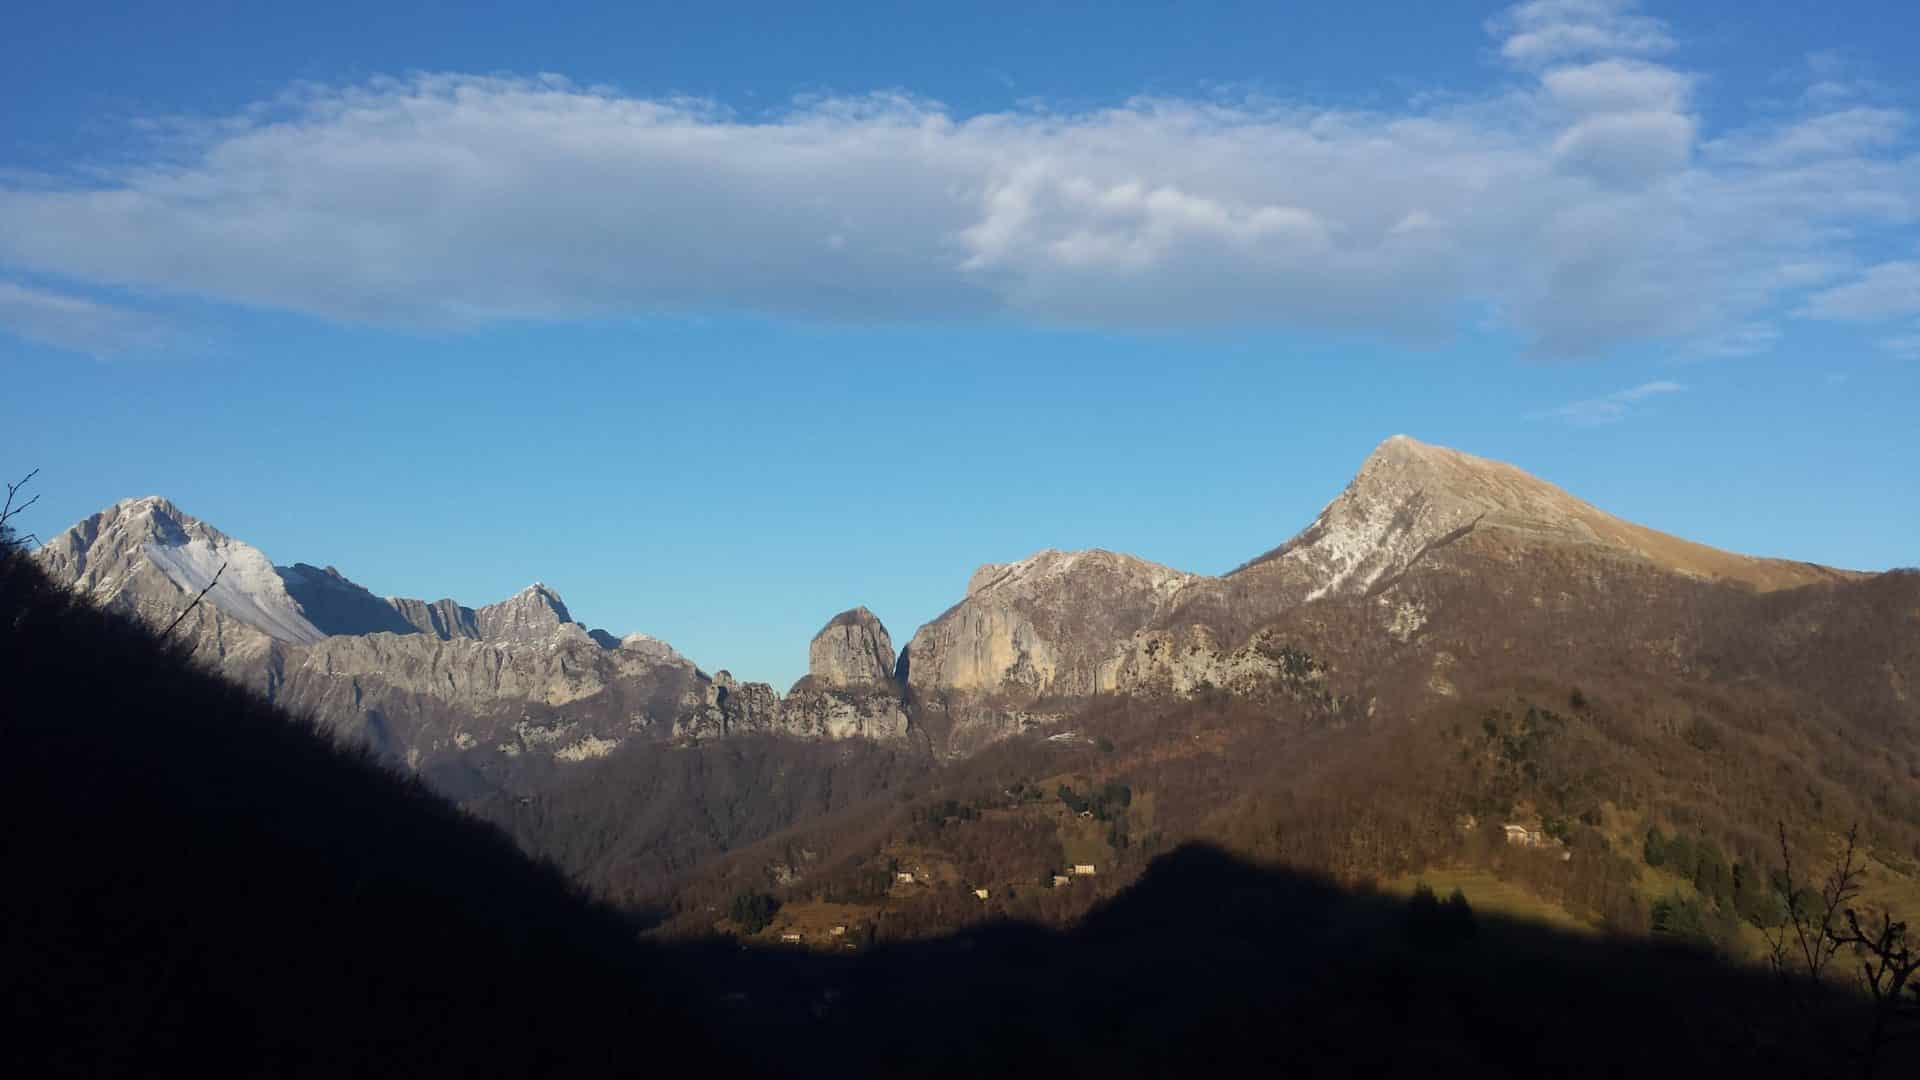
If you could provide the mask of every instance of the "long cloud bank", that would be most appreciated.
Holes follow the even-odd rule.
[[[819,101],[774,116],[742,117],[709,102],[642,99],[562,81],[440,74],[291,92],[284,99],[158,142],[150,159],[87,184],[0,182],[0,268],[57,281],[173,293],[370,325],[456,329],[502,321],[734,312],[829,320],[1004,319],[1111,327],[1280,325],[1432,338],[1491,323],[1547,356],[1583,356],[1635,341],[1675,341],[1711,354],[1764,349],[1780,319],[1920,314],[1920,298],[1903,294],[1913,265],[1883,252],[1885,237],[1920,220],[1920,160],[1909,147],[1905,111],[1810,96],[1804,109],[1736,130],[1707,134],[1693,102],[1697,76],[1660,60],[1676,47],[1664,22],[1608,0],[1538,0],[1488,24],[1509,75],[1499,91],[1388,112],[1266,101],[1138,100],[1102,111],[1067,114],[1028,110],[958,118],[934,103],[893,95]]]

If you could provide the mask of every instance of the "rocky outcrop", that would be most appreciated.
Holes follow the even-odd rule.
[[[916,633],[902,658],[905,680],[924,721],[947,728],[949,750],[1018,728],[1006,718],[1098,693],[1191,693],[1210,686],[1245,694],[1295,677],[1262,629],[1306,605],[1352,598],[1379,599],[1385,637],[1404,644],[1420,633],[1428,614],[1417,601],[1385,595],[1417,566],[1440,565],[1455,548],[1511,562],[1544,557],[1665,572],[1764,590],[1859,578],[1830,568],[1737,555],[1697,545],[1613,517],[1514,467],[1394,435],[1378,445],[1343,492],[1290,541],[1220,577],[1194,575],[1113,553],[1045,551],[1017,563],[984,565],[971,576],[962,601]]]
[[[1239,648],[1227,649],[1204,627],[1194,626],[1171,630],[1154,630],[1138,633],[1101,667],[1100,687],[1103,692],[1125,691],[1136,694],[1190,695],[1209,689],[1223,690],[1242,697],[1257,698],[1281,686],[1297,688],[1323,680],[1324,668],[1313,656],[1271,631],[1263,630]]]
[[[325,636],[307,619],[264,554],[184,514],[164,498],[126,499],[88,518],[45,543],[34,555],[49,576],[90,597],[95,603],[162,627],[180,618],[174,638],[187,643],[202,662],[241,667],[260,666],[277,642],[313,642]],[[192,604],[203,589],[208,591],[200,605]]]
[[[376,597],[367,589],[348,579],[331,565],[323,568],[297,562],[294,566],[277,568],[286,589],[308,620],[325,635],[360,635],[383,632],[405,634],[419,631],[390,601]]]
[[[1334,594],[1359,595],[1374,591],[1408,569],[1428,551],[1473,533],[1502,532],[1521,544],[1554,544],[1601,550],[1697,578],[1732,581],[1763,590],[1860,578],[1816,565],[1740,555],[1696,544],[1617,518],[1513,466],[1395,435],[1377,447],[1345,490],[1307,528],[1283,546],[1248,563],[1234,574],[1257,573],[1277,563],[1307,584],[1306,600]]]
[[[391,597],[386,601],[404,621],[420,632],[434,635],[442,640],[461,638],[478,640],[481,636],[473,610],[460,605],[453,600],[444,598],[430,603],[415,599]]]
[[[1862,576],[1809,564],[1745,556],[1705,547],[1617,518],[1513,466],[1395,435],[1380,443],[1350,482],[1296,537],[1221,577],[1197,581],[1158,626],[1203,625],[1226,643],[1237,643],[1285,611],[1321,599],[1379,595],[1419,564],[1455,544],[1500,551],[1506,559],[1555,550],[1575,559],[1648,567],[1693,578],[1729,582],[1760,590],[1856,580]]]
[[[994,563],[987,563],[977,568],[970,577],[964,594],[970,597],[981,589],[995,580],[1014,564]]]
[[[881,621],[865,607],[857,607],[834,616],[811,641],[809,647],[809,674],[818,685],[835,688],[888,686],[893,682],[895,657],[891,638]]]
[[[1101,550],[1063,552],[1051,549],[974,576],[971,591],[961,602],[917,631],[907,648],[908,683],[916,693],[1013,691],[1032,696],[1083,696],[1097,690],[1099,668],[1117,644],[1164,613],[1196,576],[1140,559]]]
[[[529,643],[547,640],[564,627],[577,626],[558,595],[541,583],[536,582],[509,599],[474,610],[474,622],[481,640],[499,643]]]
[[[1121,644],[1165,613],[1197,576],[1140,559],[1101,550],[1066,552],[1049,549],[1014,563],[986,566],[972,576],[966,598],[915,633],[902,656],[910,695],[931,730],[953,753],[1018,728],[1008,717],[1024,714],[1031,704],[1053,698],[1082,698],[1100,690],[1101,669]]]
[[[877,690],[826,690],[807,686],[803,680],[788,696],[782,706],[781,730],[786,734],[803,738],[847,739],[858,738],[886,741],[907,739],[911,726],[908,713],[897,693]]]
[[[724,672],[711,679],[666,643],[640,633],[621,640],[575,623],[560,596],[539,583],[500,603],[472,610],[455,602],[376,597],[331,567],[275,567],[264,554],[185,514],[165,499],[151,497],[118,503],[50,540],[36,557],[53,578],[158,627],[169,624],[210,584],[205,600],[184,618],[173,635],[229,677],[392,757],[429,773],[458,760],[461,776],[529,755],[567,762],[603,755],[630,738],[667,738],[678,733],[782,732],[780,698],[763,684],[736,685]]]
[[[1499,584],[1533,579],[1606,580],[1729,582],[1754,591],[1857,580],[1862,574],[1720,552],[1617,519],[1516,468],[1395,436],[1374,450],[1350,484],[1290,541],[1220,577],[1200,576],[1110,551],[1043,551],[1017,562],[982,565],[969,579],[963,599],[915,633],[896,663],[888,630],[864,607],[837,614],[809,643],[809,672],[783,699],[766,685],[706,675],[664,642],[641,634],[621,638],[577,624],[557,594],[540,583],[487,607],[374,596],[330,566],[275,567],[263,554],[154,497],[121,501],[48,542],[36,556],[54,578],[159,627],[207,593],[175,632],[205,663],[410,762],[432,764],[435,754],[547,755],[564,762],[602,754],[626,739],[769,733],[808,738],[904,738],[917,728],[950,753],[1053,721],[1096,693],[1187,694],[1214,688],[1247,695],[1302,681],[1295,648],[1272,632],[1285,623],[1294,643],[1364,633],[1372,650],[1419,649],[1459,596],[1487,596],[1432,587],[1440,574]],[[1364,614],[1321,620],[1312,612],[1364,600]],[[1523,601],[1549,607],[1564,597],[1543,587]]]
[[[740,682],[724,669],[715,673],[702,687],[702,699],[691,708],[684,710],[673,726],[672,733],[681,738],[718,737],[747,734],[772,734],[781,732],[782,704],[778,695],[768,684],[757,682]]]
[[[897,740],[905,738],[911,725],[896,678],[892,640],[880,619],[863,606],[835,615],[809,643],[809,673],[791,688],[782,705],[781,730],[787,734],[804,738]]]

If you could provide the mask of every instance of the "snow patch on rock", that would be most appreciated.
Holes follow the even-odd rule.
[[[280,640],[300,644],[313,644],[326,636],[308,620],[286,590],[283,578],[263,552],[196,522],[190,532],[158,507],[158,500],[150,500],[138,508],[151,519],[151,538],[141,548],[150,562],[186,593],[195,596],[212,584],[204,600],[229,615]]]

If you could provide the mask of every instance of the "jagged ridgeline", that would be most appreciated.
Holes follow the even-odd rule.
[[[1070,932],[1005,923],[946,937],[839,953],[635,944],[632,927],[418,784],[205,671],[132,620],[88,606],[16,554],[0,553],[0,739],[0,810],[11,824],[0,844],[10,875],[0,895],[0,986],[12,1025],[0,1055],[11,1075],[624,1076],[694,1068],[722,1075],[1169,1075],[1193,1063],[1327,1073],[1429,1071],[1437,1059],[1490,1076],[1586,1070],[1638,1074],[1730,1068],[1745,1076],[1820,1074],[1846,1059],[1826,1041],[1764,1037],[1774,980],[1717,965],[1710,957],[1575,936],[1444,906],[1347,893],[1322,877],[1263,869],[1206,848],[1180,848]],[[1859,1009],[1831,999],[1815,1015],[1830,1032],[1859,1027]],[[1684,1014],[1684,1038],[1658,1026]]]
[[[655,638],[585,629],[544,585],[487,607],[373,596],[331,568],[284,566],[156,497],[122,502],[79,524],[0,576],[9,700],[3,803],[11,821],[6,864],[35,872],[6,898],[9,1000],[29,1003],[38,1049],[84,1046],[79,1063],[168,1063],[153,1032],[188,1032],[209,1071],[351,1070],[611,1073],[699,1028],[658,1035],[659,994],[711,1014],[770,1069],[865,1072],[1180,1072],[1211,1046],[1221,1062],[1365,1068],[1391,1050],[1401,1072],[1459,1063],[1520,1076],[1543,1060],[1606,1072],[1738,1060],[1742,1074],[1824,1072],[1827,1046],[1766,1021],[1771,984],[1696,954],[1644,947],[1647,934],[1732,955],[1767,918],[1776,820],[1810,865],[1849,824],[1860,824],[1870,912],[1920,895],[1920,573],[1867,574],[1720,552],[1619,520],[1509,466],[1394,437],[1298,536],[1222,576],[1189,573],[1108,551],[1045,552],[976,570],[959,600],[902,647],[864,607],[834,615],[809,645],[809,673],[786,692],[703,671]],[[1479,936],[1469,941],[1457,906],[1404,912],[1395,894],[1429,878],[1474,894]],[[431,792],[456,797],[565,872],[543,871]],[[205,588],[165,657],[138,627],[168,624]],[[625,904],[618,917],[568,893],[567,878]],[[1569,932],[1500,919],[1482,895]],[[711,949],[715,934],[787,951]],[[315,721],[291,725],[262,698]],[[336,1033],[319,1040],[293,1010]]]
[[[1221,576],[1189,573],[1112,551],[1046,551],[977,569],[954,606],[915,631],[896,657],[889,631],[864,607],[834,615],[809,646],[809,673],[786,692],[702,670],[659,639],[586,629],[544,585],[489,606],[373,596],[330,567],[284,566],[156,497],[122,501],[50,540],[34,557],[53,579],[155,626],[171,620],[210,581],[214,587],[176,633],[197,659],[405,768],[512,829],[522,842],[622,897],[809,818],[915,789],[924,776],[1005,744],[1069,740],[1118,700],[1131,718],[1169,716],[1223,694],[1252,712],[1332,729],[1404,732],[1430,720],[1470,726],[1528,696],[1558,704],[1580,685],[1636,730],[1738,750],[1752,790],[1790,783],[1799,802],[1864,808],[1889,825],[1885,845],[1913,859],[1905,831],[1918,821],[1913,574],[1874,575],[1718,551],[1621,520],[1511,466],[1393,436],[1371,453],[1349,485],[1297,536]]]
[[[1411,645],[1442,612],[1426,610],[1409,570],[1440,571],[1472,556],[1532,575],[1653,572],[1758,591],[1862,580],[1867,575],[1716,551],[1616,519],[1517,469],[1395,436],[1374,452],[1348,487],[1299,536],[1221,577],[1191,574],[1115,552],[1046,552],[977,570],[958,604],[916,632],[896,662],[889,632],[865,607],[835,615],[810,645],[810,673],[784,698],[769,687],[702,671],[666,643],[644,634],[615,635],[575,623],[558,594],[538,583],[504,601],[472,609],[455,601],[376,597],[331,567],[275,566],[266,554],[154,496],[119,502],[49,540],[35,555],[49,575],[111,608],[163,625],[226,568],[177,634],[229,676],[433,778],[511,773],[515,757],[574,763],[605,755],[622,742],[748,734],[901,740],[917,729],[925,745],[948,757],[1060,719],[1048,705],[1114,692],[1188,691],[1199,685],[1251,687],[1280,673],[1254,640],[1265,626],[1316,601],[1372,597],[1381,610],[1381,634]]]

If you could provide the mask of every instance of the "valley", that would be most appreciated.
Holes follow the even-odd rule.
[[[556,927],[594,1015],[639,1008],[652,1037],[742,1052],[741,1067],[882,1073],[934,1046],[953,1076],[1024,1055],[1062,1061],[1119,1024],[1129,1032],[1095,1056],[1125,1071],[1153,1070],[1174,1047],[1211,1042],[1227,1062],[1371,1060],[1359,1033],[1384,1023],[1437,1053],[1540,1062],[1577,1047],[1621,1066],[1673,1062],[1666,1045],[1593,1045],[1588,1013],[1631,1025],[1703,993],[1719,995],[1696,1051],[1794,1072],[1827,1051],[1800,1035],[1787,1055],[1752,1021],[1783,1007],[1766,948],[1793,925],[1783,858],[1816,875],[1855,829],[1863,867],[1848,901],[1866,919],[1903,916],[1920,893],[1920,714],[1906,687],[1920,664],[1920,572],[1865,574],[1709,552],[1613,519],[1511,468],[1396,437],[1381,445],[1342,495],[1292,541],[1222,577],[1187,574],[1108,552],[1052,552],[979,570],[964,597],[895,650],[887,628],[860,606],[832,617],[809,645],[810,672],[786,693],[700,669],[657,638],[584,629],[544,585],[492,606],[373,598],[332,568],[283,567],[157,498],[123,502],[9,563],[35,711],[11,722],[29,762],[80,762],[118,794],[96,808],[44,765],[13,788],[26,805],[66,805],[91,839],[27,853],[40,862],[117,849],[127,799],[177,806],[178,828],[238,851],[297,828],[301,854],[266,863],[284,888],[329,890],[356,880],[364,810],[335,817],[335,799],[412,800],[482,863],[428,862],[371,907],[295,908],[326,935],[359,935],[361,913],[413,911],[382,951],[404,950],[422,912],[451,902],[472,946],[443,941],[440,968],[525,967]],[[120,884],[68,869],[19,899],[24,917],[63,927],[66,890],[133,926],[150,918]],[[199,860],[170,865],[155,848],[113,856],[174,904],[192,906],[218,876]],[[156,664],[111,695],[66,697],[53,669]],[[1816,981],[1791,1015],[1863,1031],[1848,992]],[[453,896],[501,873],[545,929],[506,927],[521,914]],[[1547,1017],[1527,995],[1532,984],[1583,1000],[1580,1024]],[[576,1042],[586,1075],[629,1058],[633,1045]],[[265,1042],[311,1038],[300,1022],[271,1009],[253,1021]],[[194,948],[246,971],[248,953],[216,935]],[[1452,999],[1459,1014],[1412,1009],[1401,985]],[[1254,1003],[1284,1042],[1248,1041],[1244,1011]],[[382,1027],[381,1062],[425,1036]],[[60,645],[83,624],[113,647]],[[122,1006],[71,987],[81,1013]],[[189,700],[205,711],[174,731],[164,722]],[[554,1036],[531,1031],[513,1052],[541,1054]],[[382,843],[391,862],[436,839]],[[312,772],[297,795],[271,777]]]
[[[1889,907],[1920,883],[1920,709],[1905,688],[1920,661],[1920,575],[1859,573],[1714,551],[1615,518],[1510,466],[1393,436],[1368,457],[1348,487],[1299,536],[1220,577],[1186,573],[1107,551],[1045,552],[975,571],[962,598],[896,650],[887,628],[864,607],[834,615],[809,646],[810,672],[786,693],[699,669],[657,638],[585,629],[544,585],[489,607],[374,597],[332,568],[273,567],[264,555],[156,498],[129,500],[48,541],[34,556],[58,581],[154,625],[174,617],[221,563],[234,567],[180,627],[196,658],[431,784],[600,896],[641,913],[667,938],[744,931],[722,913],[747,896],[776,912],[747,936],[767,941],[844,926],[864,940],[905,939],[1008,918],[1065,926],[1133,883],[1157,855],[1199,841],[1262,863],[1310,868],[1354,887],[1399,889],[1418,876],[1475,883],[1471,898],[1567,924],[1645,935],[1669,895],[1698,900],[1690,879],[1667,888],[1639,852],[1648,829],[1686,830],[1710,840],[1727,873],[1757,874],[1777,860],[1776,822],[1813,852],[1859,823],[1876,861],[1871,896]],[[1723,927],[1717,945],[1751,960],[1751,937]]]

